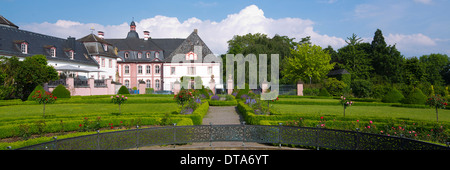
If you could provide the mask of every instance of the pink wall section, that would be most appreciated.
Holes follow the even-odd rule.
[[[111,85],[111,79],[105,79],[105,81],[106,87],[95,87],[94,84],[94,79],[89,77],[88,82],[89,87],[81,87],[75,88],[74,85],[74,79],[69,77],[70,78],[66,78],[66,88],[71,92],[71,96],[80,96],[99,95],[110,95],[115,94],[115,87],[112,83]],[[49,87],[49,91],[53,91],[54,89],[54,87]]]

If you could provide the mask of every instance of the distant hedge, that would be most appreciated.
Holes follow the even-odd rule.
[[[402,102],[405,98],[400,91],[399,92],[396,88],[392,88],[382,99],[381,101],[385,103],[398,103]]]
[[[414,88],[409,94],[403,101],[404,104],[425,104],[427,98],[419,88]]]
[[[124,86],[121,86],[118,92],[118,94],[130,94],[128,89]]]
[[[30,93],[27,100],[32,101],[33,100],[32,97],[35,93],[36,91],[40,90],[41,91],[45,91],[43,87],[41,85],[37,85],[39,86],[36,86],[34,90]]]
[[[57,86],[52,92],[52,94],[58,98],[69,98],[71,97],[70,93],[71,94],[69,90],[67,90],[65,86],[60,84],[60,85]]]

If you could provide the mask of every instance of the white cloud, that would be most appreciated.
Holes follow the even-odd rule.
[[[136,22],[138,32],[142,38],[144,30],[150,31],[151,38],[186,38],[194,29],[198,29],[201,37],[214,53],[219,54],[226,53],[228,46],[227,41],[233,38],[234,35],[244,35],[248,33],[263,33],[271,37],[276,34],[281,35],[285,35],[294,38],[298,41],[307,36],[311,36],[311,41],[315,44],[325,47],[329,45],[336,49],[345,45],[344,39],[338,37],[320,34],[314,30],[314,22],[308,19],[294,18],[286,18],[274,19],[265,17],[264,11],[255,5],[250,5],[238,12],[239,13],[230,14],[224,19],[218,22],[207,20],[203,20],[193,17],[181,22],[175,17],[170,17],[158,15],[151,18],[146,18]],[[37,23],[20,26],[23,29],[64,38],[70,36],[80,38],[85,36],[90,33],[92,27],[97,31],[101,31],[105,32],[105,38],[125,38],[129,29],[129,23],[125,22],[119,25],[102,25],[94,23],[82,23],[74,21],[59,20],[55,23]]]

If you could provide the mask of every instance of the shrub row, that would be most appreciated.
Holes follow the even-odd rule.
[[[207,101],[203,102],[192,114],[186,116],[188,116],[192,119],[193,125],[201,125],[203,120],[203,117],[207,114],[209,107],[209,102]]]
[[[237,105],[237,101],[235,100],[226,101],[216,100],[210,100],[209,103],[210,106],[235,106]]]

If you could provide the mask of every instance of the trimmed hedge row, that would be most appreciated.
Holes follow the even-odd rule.
[[[237,101],[235,100],[228,101],[214,100],[210,100],[209,103],[210,106],[235,106],[237,105]]]
[[[209,109],[209,102],[207,101],[203,103],[192,113],[193,114],[187,115],[192,119],[193,125],[201,125],[203,120],[203,118],[207,113]]]

